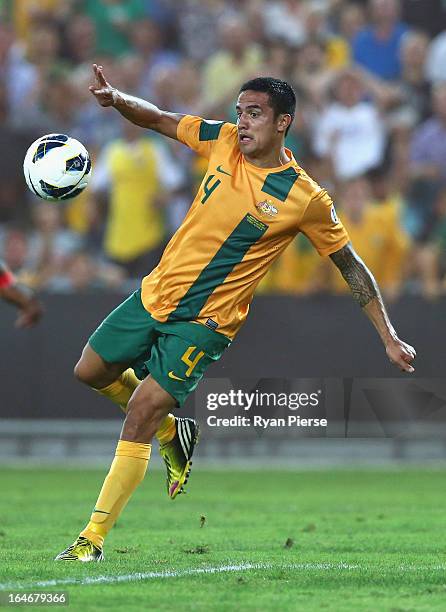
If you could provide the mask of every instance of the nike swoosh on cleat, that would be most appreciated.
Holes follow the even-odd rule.
[[[173,379],[185,382],[186,379],[182,378],[179,377],[174,374],[173,371],[169,371],[168,376]]]
[[[111,513],[109,512],[103,511],[95,509],[94,509],[93,513],[101,513],[109,515]]]
[[[224,170],[223,170],[221,165],[220,164],[217,168],[217,171],[229,176],[231,176],[233,175],[229,173]]]

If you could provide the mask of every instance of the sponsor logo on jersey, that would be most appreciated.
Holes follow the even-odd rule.
[[[274,217],[278,214],[278,210],[277,208],[271,200],[265,200],[256,204],[256,208],[260,214],[266,216],[270,217]]]
[[[336,212],[334,205],[335,204],[332,204],[331,209],[331,218],[334,224],[335,222],[335,224],[339,223],[339,219]]]

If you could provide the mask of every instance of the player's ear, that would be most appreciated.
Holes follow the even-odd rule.
[[[278,117],[277,124],[277,128],[280,133],[285,133],[288,127],[291,123],[292,119],[290,114],[280,114]]]

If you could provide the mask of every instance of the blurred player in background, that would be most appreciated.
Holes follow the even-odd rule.
[[[337,217],[332,200],[297,164],[291,151],[284,146],[284,140],[295,114],[296,99],[292,88],[284,81],[267,77],[251,79],[241,87],[236,107],[238,124],[204,120],[199,117],[166,112],[147,102],[120,92],[107,82],[100,66],[93,65],[97,83],[89,89],[103,107],[112,106],[131,122],[182,142],[209,160],[207,172],[184,222],[170,241],[157,267],[143,279],[141,288],[113,311],[91,336],[75,369],[77,378],[122,406],[126,415],[116,453],[89,522],[74,543],[55,558],[61,560],[99,561],[103,559],[103,544],[105,538],[145,474],[150,456],[152,439],[156,434],[167,469],[167,492],[172,499],[181,492],[188,476],[198,431],[195,419],[174,417],[171,410],[182,406],[188,395],[195,389],[209,365],[220,358],[246,319],[255,289],[273,261],[278,257],[298,232],[303,232],[322,256],[329,256],[341,272],[356,300],[377,329],[390,360],[405,372],[413,372],[414,349],[399,339],[387,315],[380,293],[373,276],[352,248],[347,232]]]
[[[43,309],[41,304],[34,294],[32,290],[18,283],[15,277],[5,264],[0,259],[0,296],[3,300],[12,304],[20,311],[16,323],[16,327],[27,328],[34,326],[40,319],[43,313]]]

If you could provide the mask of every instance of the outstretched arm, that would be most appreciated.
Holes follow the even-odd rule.
[[[338,251],[330,255],[331,259],[339,269],[350,288],[354,299],[358,302],[377,330],[385,347],[389,359],[402,370],[408,372],[415,371],[411,364],[416,355],[415,349],[398,338],[397,334],[390,321],[376,282],[372,274],[356,253],[350,243],[349,243]]]
[[[0,298],[16,306],[21,311],[16,321],[16,327],[31,327],[39,321],[43,313],[43,308],[31,289],[17,283],[13,275],[4,264],[0,261]]]
[[[102,67],[93,63],[93,70],[95,75],[96,81],[95,85],[91,85],[89,89],[100,105],[105,107],[112,106],[118,110],[126,119],[139,126],[153,130],[170,138],[177,139],[177,125],[184,115],[163,111],[156,106],[142,99],[121,92],[109,84],[104,76]]]

